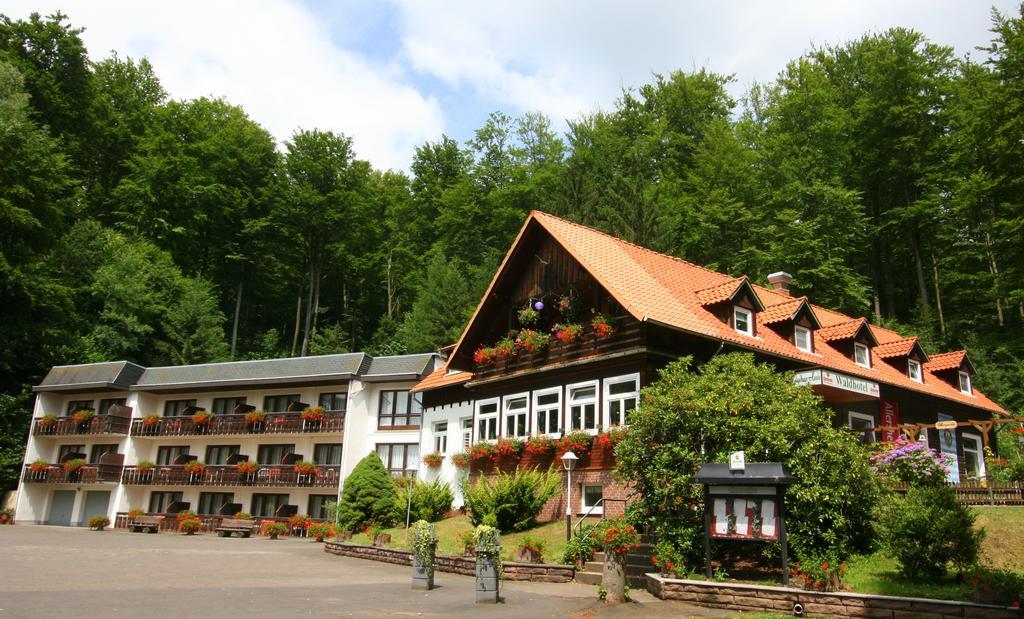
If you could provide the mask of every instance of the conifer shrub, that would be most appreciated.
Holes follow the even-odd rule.
[[[560,489],[562,476],[558,470],[549,470],[542,472],[533,469],[509,474],[501,472],[490,478],[480,477],[472,484],[464,480],[462,488],[466,506],[473,525],[487,524],[506,532],[522,531],[530,528],[536,524],[536,518],[546,502],[555,496]]]
[[[387,527],[393,526],[397,521],[399,515],[395,485],[377,454],[370,453],[359,462],[345,481],[337,511],[337,523],[346,530],[361,530],[372,524]]]
[[[454,499],[454,495],[449,484],[439,479],[429,482],[418,480],[413,483],[411,509],[408,503],[409,496],[408,491],[409,485],[408,480],[396,480],[397,504],[400,513],[404,514],[406,509],[410,509],[412,521],[423,520],[429,523],[441,520],[447,512],[451,510]]]

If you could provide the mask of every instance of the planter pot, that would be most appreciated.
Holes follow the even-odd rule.
[[[391,535],[386,533],[381,533],[376,536],[373,541],[373,546],[379,547],[383,547],[390,543],[391,539]]]
[[[192,530],[188,531],[186,531],[185,534],[186,535],[192,536],[196,534],[196,531]]]
[[[531,550],[520,549],[516,549],[515,555],[515,559],[517,562],[530,563],[542,563],[542,555]]]
[[[612,603],[622,603],[626,601],[625,596],[625,555],[621,555],[613,551],[606,549],[601,584],[607,592],[606,601]]]
[[[419,556],[414,552],[412,556],[412,590],[430,590],[434,588],[434,561],[436,554],[436,540],[428,547],[426,562],[421,561]]]
[[[273,540],[277,540],[279,536],[280,535],[276,532],[273,532],[269,534],[269,539]]]
[[[499,602],[500,590],[500,581],[495,553],[476,551],[476,567],[475,571],[476,579],[476,603],[495,604]]]
[[[336,535],[336,539],[340,541],[350,541],[353,536],[353,531],[341,531]]]

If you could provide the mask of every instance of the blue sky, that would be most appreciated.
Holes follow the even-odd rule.
[[[539,109],[563,129],[566,120],[597,109],[612,107],[622,88],[644,84],[652,73],[703,67],[737,76],[731,92],[739,98],[754,81],[771,81],[786,63],[817,45],[839,44],[867,32],[900,26],[917,29],[937,43],[952,46],[960,57],[989,42],[990,8],[1013,14],[1015,1],[978,2],[961,0],[864,0],[859,2],[776,0],[617,2],[598,0],[483,2],[476,0],[340,0],[181,0],[171,3],[77,0],[59,2],[8,0],[0,11],[14,17],[61,10],[86,31],[83,36],[95,60],[116,49],[121,56],[149,56],[171,97],[221,96],[241,106],[283,142],[297,128],[331,129],[353,136],[358,154],[380,168],[407,169],[414,147],[445,133],[465,142],[491,111],[501,110],[513,116]]]

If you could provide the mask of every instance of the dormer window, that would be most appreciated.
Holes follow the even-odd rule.
[[[810,329],[802,326],[794,326],[794,345],[800,350],[809,353],[813,352],[812,338]]]
[[[854,359],[857,365],[866,368],[871,368],[870,357],[870,353],[869,349],[866,345],[859,343],[855,343],[854,348]]]
[[[908,359],[908,377],[915,382],[923,383],[921,363],[913,359]]]
[[[959,371],[959,387],[961,392],[965,394],[972,395],[972,387],[971,378],[970,374],[964,371]]]
[[[734,307],[734,327],[737,332],[750,337],[753,337],[754,333],[753,328],[753,315],[750,310],[740,307]]]

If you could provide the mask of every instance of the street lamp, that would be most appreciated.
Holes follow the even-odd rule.
[[[571,520],[572,516],[571,479],[571,473],[574,469],[579,458],[571,451],[567,451],[562,457],[562,463],[567,473],[566,510],[565,516],[566,518],[566,529],[567,541],[571,540],[572,532],[572,525]]]
[[[411,502],[415,475],[418,470],[414,467],[410,466],[404,470],[408,479],[407,496],[408,494],[407,508],[406,529],[409,529],[410,525],[411,511]]]

